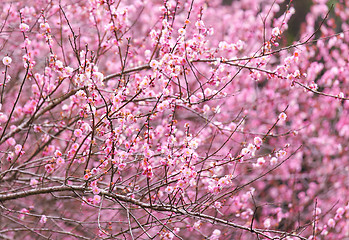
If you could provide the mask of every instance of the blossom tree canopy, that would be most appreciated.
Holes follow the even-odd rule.
[[[349,0],[313,0],[297,35],[290,37],[288,25],[296,11],[291,0],[236,0],[231,2],[219,0],[24,0],[20,1],[0,1],[0,92],[0,238],[7,239],[311,239],[343,239],[349,236],[349,50]]]

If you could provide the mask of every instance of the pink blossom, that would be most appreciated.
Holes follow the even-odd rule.
[[[182,172],[183,176],[188,178],[189,177],[192,175],[192,170],[188,168],[184,169]]]
[[[206,103],[203,108],[203,112],[206,113],[208,113],[210,110],[210,108]]]
[[[214,203],[215,208],[219,209],[220,208],[222,207],[222,203],[217,201]]]
[[[26,215],[27,214],[31,212],[27,209],[26,208],[22,208],[20,211],[21,214],[19,216],[20,220],[24,220],[24,219]]]
[[[82,130],[80,129],[75,129],[74,132],[74,136],[78,138],[82,137]]]
[[[30,185],[33,186],[37,185],[38,184],[38,180],[37,180],[33,178],[30,180]]]
[[[256,146],[259,147],[258,145],[254,145],[250,143],[249,143],[246,149],[248,150],[246,151],[248,151],[253,154],[254,154],[254,153],[256,150]],[[263,142],[258,140],[260,139],[257,139],[256,142],[260,144]]]
[[[257,159],[257,164],[258,166],[262,166],[265,162],[265,159],[262,157],[261,157]]]
[[[276,157],[272,157],[270,160],[271,165],[273,165],[277,164],[278,159]]]
[[[173,191],[173,187],[169,186],[167,186],[165,190],[165,191],[167,194],[171,194]]]
[[[338,97],[339,98],[344,98],[345,96],[343,92],[341,92],[337,95]]]
[[[186,185],[185,181],[181,180],[180,179],[177,183],[176,187],[182,190],[186,187]]]
[[[45,23],[41,23],[40,25],[40,29],[43,31],[47,32],[48,34],[50,31],[50,27],[48,23],[46,21]]]
[[[275,36],[276,37],[280,35],[281,33],[279,28],[277,27],[276,27],[272,29],[272,36]]]
[[[98,187],[94,187],[93,189],[92,187],[92,191],[94,195],[98,195],[100,193],[100,189]]]
[[[205,28],[205,25],[203,21],[201,20],[200,20],[196,22],[195,25],[197,28],[201,29]]]
[[[7,207],[0,221],[1,236],[19,239],[35,239],[38,233],[53,239],[68,239],[75,235],[84,239],[112,238],[189,239],[250,239],[256,236],[251,230],[251,225],[260,238],[321,239],[344,239],[349,231],[348,178],[349,102],[346,98],[349,87],[349,36],[345,33],[349,20],[346,1],[336,1],[335,12],[326,17],[329,8],[326,0],[314,0],[304,13],[304,24],[289,36],[293,16],[302,0],[286,8],[281,0],[205,1],[150,0],[134,1],[97,0],[83,1],[43,1],[24,0],[20,1],[0,1],[2,72],[0,83],[0,203]],[[12,220],[16,218],[21,222],[16,225]],[[319,29],[319,19],[324,22]]]
[[[210,237],[210,240],[218,240],[221,235],[221,231],[217,229],[215,229]]]
[[[152,178],[153,176],[153,171],[151,166],[147,166],[145,167],[144,167],[143,171],[143,175],[146,175],[148,179],[149,178]]]
[[[64,158],[60,157],[59,156],[56,160],[56,164],[59,166],[64,164],[65,162]]]
[[[90,175],[92,174],[88,173],[86,174],[85,174],[83,178],[85,179],[83,180],[87,180],[92,176]]]
[[[93,200],[93,204],[95,204],[95,205],[100,203],[101,199],[101,196],[97,195],[94,195],[92,202]]]
[[[17,143],[16,142],[15,139],[11,137],[12,138],[9,138],[6,142],[8,145],[13,146]]]
[[[341,207],[337,209],[335,219],[341,219],[343,215],[345,212],[344,208]]]
[[[29,26],[27,24],[23,23],[22,22],[19,26],[20,30],[23,32],[27,32],[29,30]]]
[[[320,215],[322,211],[321,210],[320,208],[316,208],[315,210],[315,214],[318,215]]]
[[[52,173],[54,170],[53,166],[50,164],[46,164],[45,167],[46,172],[48,173]]]
[[[265,228],[270,228],[271,224],[271,220],[272,219],[268,218],[266,219],[265,219],[264,223],[263,223]]]
[[[315,91],[318,89],[318,85],[315,83],[311,83],[309,86],[309,88]]]
[[[189,148],[185,148],[183,151],[183,156],[185,157],[189,157],[193,152],[193,150]]]
[[[18,144],[15,146],[15,154],[17,154],[17,155],[21,153],[22,147],[22,145]]]
[[[280,112],[279,119],[280,119],[284,121],[286,120],[287,116],[283,111],[281,114]]]
[[[151,60],[150,63],[150,67],[154,69],[156,69],[157,68],[159,64],[158,61],[154,60]]]
[[[73,143],[71,149],[75,151],[79,148],[79,144],[78,143],[74,143],[74,145]]]
[[[225,186],[229,184],[231,184],[231,176],[226,176],[221,178],[220,178],[218,182],[219,185],[221,186]]]
[[[23,112],[27,114],[32,114],[35,110],[37,102],[35,100],[31,100],[29,101],[25,104],[23,108]]]
[[[258,147],[260,147],[262,143],[262,139],[259,137],[255,137],[254,140],[254,144]]]
[[[5,66],[9,66],[12,62],[12,60],[9,56],[5,56],[2,61]]]
[[[288,153],[284,150],[281,150],[277,152],[276,155],[277,158],[284,158],[287,154]]]
[[[0,123],[4,123],[8,121],[8,116],[5,114],[4,113],[0,113]]]
[[[335,224],[335,220],[332,218],[330,218],[327,223],[329,227],[334,228]]]
[[[179,30],[178,28],[178,33],[181,35],[185,35],[186,31],[184,28],[180,28]]]
[[[193,226],[193,228],[199,230],[202,224],[200,220],[196,222],[195,222]]]
[[[47,222],[47,218],[46,215],[42,215],[40,220],[40,224],[41,223],[43,224]]]
[[[54,153],[54,156],[57,157],[61,157],[62,156],[62,152],[58,150],[57,149]]]

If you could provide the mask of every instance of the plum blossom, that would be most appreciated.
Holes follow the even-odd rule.
[[[199,230],[202,224],[200,220],[198,221],[197,221],[194,223],[193,228]]]
[[[272,36],[276,37],[280,35],[281,33],[280,29],[277,27],[276,27],[272,29]]]
[[[27,209],[26,208],[22,208],[20,211],[21,214],[19,216],[20,220],[24,220],[24,219],[26,215],[27,214],[31,212]]]
[[[93,204],[95,204],[95,205],[100,203],[101,200],[101,196],[99,195],[94,195],[93,199],[92,200]]]
[[[15,139],[11,137],[12,138],[9,138],[6,142],[7,144],[11,146],[15,146],[16,142],[16,140]]]
[[[284,150],[281,150],[277,152],[276,155],[277,158],[284,158],[287,154],[288,153]]]
[[[257,159],[256,165],[257,167],[260,166],[264,165],[266,161],[265,160],[263,157],[261,157]]]
[[[349,38],[344,31],[349,21],[345,1],[336,1],[335,14],[324,17],[329,9],[327,0],[314,0],[304,18],[304,22],[291,39],[287,33],[295,10],[290,6],[286,11],[282,1],[264,0],[233,1],[229,6],[222,6],[222,0],[179,1],[175,0],[110,1],[100,0],[78,1],[24,1],[0,1],[2,30],[2,64],[0,119],[0,201],[8,209],[1,215],[0,228],[4,237],[33,238],[39,233],[54,239],[72,237],[69,225],[63,228],[65,220],[80,225],[72,233],[88,239],[113,237],[167,239],[249,239],[255,237],[250,228],[260,231],[260,237],[298,239],[319,238],[344,239],[349,231],[349,207],[347,203],[349,119],[348,88],[348,66]],[[19,217],[22,230],[18,232],[12,220]],[[333,186],[327,191],[322,191],[326,184]],[[140,225],[147,221],[145,232]],[[237,231],[233,224],[244,226]],[[40,205],[41,198],[50,201]],[[324,21],[319,30],[319,19]],[[259,204],[261,211],[254,211]]]
[[[271,220],[272,219],[268,218],[266,219],[265,219],[264,223],[263,223],[265,228],[270,228],[271,224]]]
[[[279,119],[285,121],[287,117],[286,113],[282,112],[281,114],[280,112]]]
[[[21,153],[22,147],[22,145],[18,144],[15,146],[15,154],[17,154],[17,155]]]
[[[270,160],[270,164],[273,165],[277,164],[278,159],[276,157],[272,157]]]
[[[9,56],[5,56],[2,61],[5,66],[9,66],[12,62],[12,60]]]
[[[219,209],[220,208],[222,207],[222,203],[218,201],[217,200],[214,204],[215,208]]]
[[[46,172],[48,173],[52,173],[54,171],[54,167],[50,164],[46,164],[45,167]]]
[[[254,144],[258,147],[260,147],[262,143],[262,139],[259,137],[255,137],[254,140]]]
[[[150,67],[154,69],[156,69],[158,67],[159,63],[159,62],[155,60],[151,60],[150,63]]]
[[[204,29],[205,27],[205,25],[203,21],[201,20],[200,20],[196,22],[195,25],[198,29]]]
[[[42,215],[40,220],[40,224],[41,223],[43,224],[47,222],[47,218],[46,215]]]
[[[210,240],[218,240],[219,239],[221,235],[221,231],[217,229],[215,229],[210,237]]]
[[[38,184],[38,180],[37,180],[34,178],[33,177],[30,181],[30,185],[33,186],[34,186]]]
[[[4,123],[8,121],[8,116],[5,114],[0,112],[0,123]]]
[[[22,22],[19,26],[20,30],[23,32],[27,32],[29,30],[29,26],[27,24],[23,23]]]
[[[41,23],[40,25],[40,29],[45,32],[49,33],[50,31],[50,27],[48,23],[46,21],[45,23]]]
[[[185,35],[186,31],[184,28],[180,28],[179,30],[178,28],[178,33],[181,35]]]
[[[327,223],[330,228],[333,228],[335,225],[335,220],[332,218],[330,218]]]
[[[60,157],[59,156],[56,160],[56,164],[59,166],[64,164],[65,162],[64,158]]]
[[[92,191],[94,195],[98,195],[100,193],[100,189],[98,187],[94,187],[93,186]]]
[[[78,138],[82,137],[82,130],[80,129],[75,129],[74,132],[74,136]]]

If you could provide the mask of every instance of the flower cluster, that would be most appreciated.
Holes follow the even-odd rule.
[[[266,239],[306,239],[310,238],[343,239],[349,236],[348,174],[349,108],[349,64],[348,5],[346,1],[337,1],[333,11],[328,8],[330,0],[312,1],[301,26],[292,26],[292,16],[298,14],[302,1],[286,4],[282,1],[256,0],[222,1],[191,0],[139,1],[90,0],[84,1],[62,0],[40,1],[24,0],[11,3],[1,2],[0,54],[2,58],[0,91],[0,238],[9,239],[37,238],[120,239],[251,239],[256,237]]]

